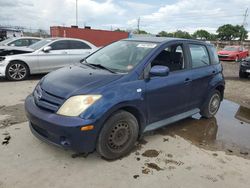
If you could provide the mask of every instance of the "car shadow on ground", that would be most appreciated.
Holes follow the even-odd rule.
[[[233,76],[225,76],[225,80],[229,80],[240,81],[244,81],[242,82],[246,81],[249,81],[250,79],[250,77],[246,78],[241,78]]]
[[[36,81],[34,80],[39,80],[47,74],[38,74],[36,75],[32,75],[30,76],[25,80],[22,81],[34,81],[32,80]],[[19,81],[12,81],[5,79],[7,78],[1,77],[0,78],[0,83],[3,82],[21,82]]]

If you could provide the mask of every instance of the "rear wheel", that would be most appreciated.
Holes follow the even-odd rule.
[[[8,80],[17,81],[23,80],[27,78],[29,74],[29,70],[28,66],[25,63],[17,61],[15,62],[13,62],[8,65],[6,69],[6,76]]]
[[[138,137],[139,128],[137,120],[132,114],[126,111],[118,111],[109,118],[104,125],[100,133],[97,144],[97,149],[98,153],[106,159],[112,160],[115,159],[119,158],[129,153],[132,148],[133,148],[136,141]]]
[[[221,101],[221,93],[217,90],[215,90],[209,97],[206,102],[203,109],[202,108],[201,115],[206,118],[210,118],[214,116],[217,112],[219,109]]]
[[[242,78],[247,78],[248,77],[248,73],[240,71],[239,73],[239,77]]]

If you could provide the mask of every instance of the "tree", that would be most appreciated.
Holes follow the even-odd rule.
[[[192,37],[189,33],[185,31],[178,30],[172,34],[174,34],[174,37],[178,38],[182,38],[191,39]]]
[[[165,31],[162,31],[158,33],[158,36],[163,37],[171,37],[182,38],[191,39],[192,37],[189,33],[185,31],[178,30],[175,32],[169,33]]]
[[[235,26],[238,32],[236,36],[238,38],[239,38],[240,41],[242,41],[248,38],[248,31],[242,26],[237,25]]]
[[[218,35],[218,38],[221,40],[228,40],[228,41],[237,39],[241,40],[241,39],[245,40],[244,39],[248,38],[247,32],[248,33],[243,26],[239,26],[239,25],[234,26],[230,24],[225,24],[227,25],[220,26],[217,31]]]
[[[208,31],[204,30],[196,30],[198,31],[194,32],[193,37],[197,39],[205,40],[209,40],[211,35]]]
[[[137,31],[139,30],[135,31],[135,34],[149,34],[147,32],[143,30],[141,30]]]
[[[126,32],[126,31],[119,28],[118,28],[113,31],[122,32]]]
[[[158,33],[157,36],[162,37],[172,37],[175,35],[172,33],[167,33],[166,31],[162,31]]]

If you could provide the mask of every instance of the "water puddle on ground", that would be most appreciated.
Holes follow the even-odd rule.
[[[20,123],[27,121],[27,120],[24,109],[24,104],[15,104],[17,105],[9,106],[0,106],[0,128],[4,128],[15,124]],[[6,114],[9,117],[6,117],[5,119]],[[4,117],[4,118],[1,118],[1,116]]]
[[[198,146],[206,149],[215,150],[222,150],[227,152],[225,153],[236,155],[247,158],[250,158],[250,109],[238,105],[238,104],[225,100],[221,103],[221,106],[215,118],[209,119],[205,119],[200,117],[200,115],[196,115],[191,118],[186,119],[170,125],[158,130],[153,133],[157,134],[174,136],[176,135],[180,136]]]

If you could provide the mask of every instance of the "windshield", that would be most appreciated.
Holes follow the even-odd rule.
[[[34,49],[32,50],[37,50],[41,48],[46,45],[52,41],[54,40],[52,39],[44,39],[40,41],[29,46],[29,48]]]
[[[0,42],[0,45],[5,45],[15,39],[12,38],[9,38]]]
[[[222,50],[227,51],[238,51],[238,48],[237,47],[227,46]]]
[[[155,43],[146,42],[130,41],[118,41],[98,51],[86,59],[86,62],[90,64],[102,65],[102,66],[117,72],[127,73],[133,69],[151,50],[157,46],[157,44]]]

